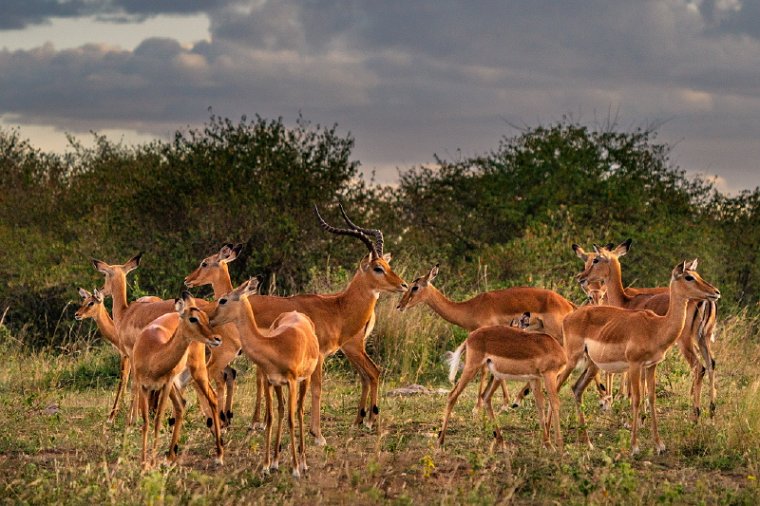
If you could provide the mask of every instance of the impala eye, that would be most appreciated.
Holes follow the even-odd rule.
[[[599,258],[594,258],[592,262],[593,264],[597,264],[599,262]]]
[[[92,302],[89,302],[88,307],[89,307],[94,305],[94,301],[90,301]]]
[[[223,298],[219,300],[219,305],[223,305],[227,303],[227,299],[225,298]]]
[[[412,288],[412,292],[414,292],[418,291],[419,287],[417,286],[413,286]]]
[[[202,267],[204,268],[208,266],[208,263],[205,261],[204,260],[201,264],[201,268]]]
[[[378,266],[373,269],[375,273],[383,274],[385,272],[383,268]]]
[[[189,322],[194,323],[192,324],[197,324],[199,321],[197,317],[192,316],[192,317],[189,318]]]
[[[687,281],[691,281],[690,282],[695,280],[695,278],[694,277],[690,275],[687,275],[683,278]]]

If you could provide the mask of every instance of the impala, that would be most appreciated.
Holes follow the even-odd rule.
[[[212,325],[234,324],[237,328],[243,350],[246,356],[255,363],[265,377],[266,421],[264,473],[278,468],[283,412],[282,386],[288,386],[288,421],[291,437],[291,447],[293,463],[293,476],[298,477],[307,470],[305,454],[303,414],[303,402],[311,378],[321,361],[321,356],[314,324],[309,317],[294,310],[281,314],[265,332],[258,329],[256,317],[247,297],[257,292],[258,280],[252,279],[218,299],[217,307],[210,313]],[[272,408],[272,386],[277,390],[279,419],[274,449],[274,461],[271,460],[270,446],[273,417]],[[295,419],[297,413],[300,433],[298,452],[296,448]]]
[[[311,379],[312,405],[311,409],[310,432],[318,445],[324,445],[325,441],[320,428],[320,413],[323,359],[340,349],[359,374],[362,382],[362,392],[354,425],[364,423],[371,426],[379,412],[377,398],[380,370],[365,351],[365,341],[373,329],[375,321],[374,307],[381,292],[404,292],[408,286],[390,267],[391,256],[383,252],[384,245],[382,231],[375,229],[364,229],[353,224],[340,205],[340,211],[349,228],[339,229],[326,223],[315,206],[315,212],[320,225],[326,232],[357,238],[369,249],[369,254],[362,259],[354,276],[344,290],[333,294],[306,294],[284,297],[255,295],[249,298],[258,324],[264,327],[270,326],[282,313],[296,311],[305,314],[314,322],[320,346],[320,362]]]
[[[720,296],[720,291],[702,279],[696,271],[697,260],[680,264],[673,270],[669,289],[668,308],[663,317],[647,310],[631,310],[608,306],[584,306],[566,318],[563,327],[569,369],[575,366],[585,353],[589,356],[590,362],[588,369],[573,387],[580,423],[583,428],[587,443],[591,445],[582,410],[582,393],[599,369],[612,373],[628,372],[630,381],[632,412],[632,429],[631,450],[634,454],[638,452],[637,438],[642,372],[645,376],[651,412],[652,429],[657,451],[662,452],[665,448],[657,431],[657,419],[655,405],[655,369],[684,330],[690,300],[717,300]]]
[[[560,295],[553,291],[539,288],[525,287],[510,288],[485,292],[463,302],[456,302],[449,299],[432,284],[439,271],[439,266],[435,265],[426,275],[415,279],[400,301],[397,307],[399,312],[424,302],[443,319],[468,331],[472,331],[482,327],[498,325],[510,325],[511,321],[527,312],[542,320],[546,333],[554,337],[558,342],[562,342],[562,321],[566,315],[573,311],[576,306]],[[520,392],[512,407],[517,407],[517,403],[531,390],[527,384]],[[486,377],[481,376],[481,392]],[[481,406],[480,397],[476,408]]]
[[[113,296],[113,320],[120,343],[135,365],[132,355],[135,343],[142,331],[158,317],[175,311],[175,302],[170,300],[139,299],[131,304],[128,303],[126,293],[126,275],[139,266],[141,254],[132,258],[123,265],[111,265],[99,260],[93,259],[94,268],[106,276],[102,294]],[[190,344],[189,358],[187,365],[202,408],[207,415],[206,425],[211,429],[217,447],[221,447],[220,421],[216,394],[209,384],[205,360],[205,346],[197,341]],[[138,390],[133,383],[133,402],[129,420],[130,424],[137,408]],[[196,301],[201,310],[209,304],[204,301]]]
[[[138,386],[140,410],[143,418],[142,439],[142,461],[144,468],[154,464],[162,416],[168,397],[172,400],[174,415],[169,421],[173,428],[168,460],[173,462],[177,458],[179,436],[184,416],[184,400],[174,386],[178,376],[192,360],[198,360],[188,352],[191,344],[196,342],[213,348],[221,344],[221,338],[213,333],[209,325],[207,315],[195,305],[195,301],[188,292],[183,292],[182,298],[175,301],[175,312],[165,314],[158,317],[142,330],[132,351],[135,373],[135,382]],[[150,460],[147,457],[147,448],[149,417],[148,398],[151,392],[158,392],[158,401],[154,423],[154,436]],[[223,448],[218,440],[216,462],[220,466],[223,462]]]
[[[557,378],[567,362],[567,357],[562,346],[554,337],[540,331],[540,326],[534,332],[503,325],[483,327],[470,333],[467,339],[458,347],[449,360],[449,380],[454,383],[462,354],[465,354],[465,364],[461,377],[449,394],[441,431],[438,440],[439,445],[443,445],[450,414],[459,396],[465,387],[485,365],[493,375],[486,390],[484,402],[490,418],[494,424],[494,434],[497,444],[503,445],[503,437],[496,421],[490,401],[496,386],[497,380],[528,380],[534,392],[538,416],[545,444],[551,445],[549,436],[552,420],[555,430],[555,442],[560,450],[563,446],[559,417],[559,404]],[[547,390],[550,404],[550,413],[547,420],[545,415],[543,390],[541,384],[542,379]]]
[[[241,349],[241,345],[237,327],[229,323],[221,330],[224,335],[223,344],[214,350],[207,364],[208,373],[215,383],[220,410],[220,417],[223,424],[230,424],[233,417],[232,405],[237,372],[228,365],[238,354]],[[218,299],[233,289],[227,264],[235,260],[242,248],[242,244],[234,245],[230,243],[223,245],[218,252],[203,259],[198,268],[184,278],[184,285],[190,288],[211,284],[214,294],[214,299]],[[261,394],[257,393],[256,413],[258,414],[260,407]]]
[[[595,247],[595,253],[586,253],[579,246],[573,245],[576,252],[586,263],[584,271],[579,275],[579,279],[585,279],[589,282],[602,281],[607,285],[609,305],[630,309],[649,309],[660,315],[664,315],[669,307],[668,288],[623,288],[621,269],[619,258],[627,253],[632,241],[629,239],[616,247]],[[701,392],[704,373],[708,372],[710,384],[710,414],[714,415],[716,395],[714,372],[715,362],[710,349],[711,340],[716,322],[716,303],[710,300],[690,302],[687,311],[687,320],[683,332],[677,340],[678,347],[692,370],[693,418],[698,419],[701,412]],[[701,362],[694,347],[694,342],[698,346],[705,364]]]

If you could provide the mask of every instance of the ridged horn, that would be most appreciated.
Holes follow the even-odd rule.
[[[346,229],[339,229],[328,224],[322,217],[319,212],[316,203],[314,206],[314,210],[320,225],[325,231],[338,235],[345,235],[358,238],[365,244],[372,255],[376,257],[380,256],[371,240],[362,232],[358,230]]]
[[[347,224],[354,229],[368,235],[374,236],[375,240],[375,249],[379,257],[383,255],[384,246],[384,242],[383,235],[381,231],[377,229],[367,229],[359,227],[352,222],[345,211],[341,203],[339,203],[339,207],[342,215]]]

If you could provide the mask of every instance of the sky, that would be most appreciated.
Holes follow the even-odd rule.
[[[129,143],[169,137],[175,130],[201,125],[210,113],[235,119],[256,114],[294,124],[300,114],[313,123],[333,125],[356,138],[355,159],[380,182],[394,182],[400,169],[434,162],[435,155],[451,161],[496,149],[500,139],[520,133],[515,127],[531,127],[567,118],[599,128],[612,121],[622,130],[656,126],[659,140],[673,145],[672,162],[689,173],[713,178],[721,190],[732,193],[760,186],[760,1],[756,0],[517,0],[469,1],[431,0],[254,0],[3,0],[0,18],[0,128],[16,127],[39,148],[60,151],[66,148],[66,131],[86,141],[92,130]]]

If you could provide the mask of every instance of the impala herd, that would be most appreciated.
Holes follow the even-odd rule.
[[[287,411],[293,474],[296,478],[306,471],[303,412],[306,392],[311,391],[310,432],[318,446],[326,444],[320,428],[323,359],[340,349],[360,375],[362,390],[354,424],[372,425],[379,414],[377,398],[380,370],[365,351],[365,342],[375,325],[375,305],[382,292],[404,293],[397,307],[400,312],[423,302],[445,320],[470,332],[468,337],[449,357],[449,378],[453,383],[464,360],[461,376],[449,394],[438,442],[443,445],[450,414],[461,392],[480,371],[481,382],[476,409],[484,406],[493,424],[496,444],[504,444],[490,401],[499,386],[503,388],[505,408],[510,400],[505,380],[527,381],[512,405],[533,391],[544,444],[551,446],[552,426],[556,448],[563,449],[558,391],[578,365],[585,368],[572,388],[586,443],[591,446],[582,407],[582,392],[595,380],[605,407],[612,398],[612,375],[624,375],[620,386],[629,392],[632,414],[631,453],[638,452],[639,413],[642,395],[647,394],[656,451],[666,449],[658,434],[655,404],[655,369],[676,342],[692,371],[692,418],[699,418],[702,381],[707,372],[710,386],[710,415],[715,411],[714,359],[710,350],[720,292],[697,274],[697,260],[681,262],[673,269],[669,287],[642,289],[624,288],[619,258],[627,253],[632,241],[596,246],[588,253],[576,244],[572,248],[585,264],[577,278],[589,301],[580,308],[552,290],[523,287],[489,291],[462,302],[452,301],[431,284],[439,272],[438,265],[409,285],[390,268],[390,255],[383,252],[383,232],[356,226],[339,206],[347,228],[332,227],[315,211],[320,226],[329,233],[357,238],[369,249],[347,287],[338,293],[283,297],[256,295],[258,281],[252,278],[233,288],[227,264],[237,258],[242,245],[226,244],[183,280],[188,288],[212,284],[214,302],[196,299],[186,290],[176,301],[147,296],[128,303],[126,276],[140,265],[140,254],[120,266],[93,259],[94,268],[105,276],[103,288],[89,292],[80,288],[81,304],[75,319],[93,318],[104,337],[117,349],[121,359],[120,378],[108,422],[113,422],[132,374],[132,403],[126,420],[131,424],[139,412],[142,419],[142,465],[154,466],[163,411],[170,400],[174,411],[169,423],[173,431],[167,460],[176,461],[185,408],[184,389],[192,383],[216,446],[216,464],[224,464],[222,429],[231,423],[237,372],[229,364],[242,353],[257,366],[257,397],[251,428],[261,428],[261,401],[264,397],[265,473],[278,468],[283,420]],[[274,394],[278,405],[278,420],[273,452],[271,446]],[[149,416],[155,414],[153,444],[148,454]],[[103,305],[106,296],[112,296],[113,319]],[[607,373],[606,382],[598,382],[599,372]],[[545,405],[544,387],[548,395],[548,409]],[[296,417],[300,433],[296,441]]]

